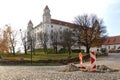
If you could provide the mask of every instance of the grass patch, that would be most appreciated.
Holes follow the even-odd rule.
[[[34,54],[33,53],[32,58],[33,61],[39,60],[43,60],[54,59],[64,59],[68,58],[69,54],[68,56],[68,53],[60,54],[45,54],[42,52]],[[15,56],[11,54],[1,54],[1,56],[3,59],[12,60],[19,60],[20,58],[24,58],[24,60],[31,60],[31,54],[26,54],[28,55],[22,54],[16,54]],[[78,53],[71,53],[71,55],[69,56],[73,57],[77,57],[78,55]]]

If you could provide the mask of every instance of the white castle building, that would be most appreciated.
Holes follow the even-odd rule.
[[[35,49],[36,47],[36,49],[42,47],[39,45],[40,43],[41,42],[37,41],[38,36],[37,35],[41,32],[47,32],[49,34],[54,31],[59,31],[57,30],[62,31],[66,29],[74,29],[75,28],[75,24],[67,22],[54,19],[51,18],[50,10],[47,5],[44,9],[44,12],[42,18],[43,16],[43,21],[39,24],[35,26],[33,26],[33,24],[31,20],[29,21],[27,29],[27,32],[32,34],[36,39]],[[51,47],[51,43],[50,38],[47,45],[48,49],[49,48]]]

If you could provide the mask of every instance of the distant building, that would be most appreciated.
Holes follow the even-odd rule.
[[[28,22],[27,31],[28,36],[27,37],[28,42],[27,45],[28,43],[28,48],[30,48],[30,35],[34,36],[35,41],[36,40],[35,44],[36,42],[35,47],[36,49],[41,48],[43,47],[41,46],[40,45],[40,41],[38,39],[39,35],[37,35],[41,32],[44,32],[49,34],[49,40],[47,44],[47,47],[50,48],[52,47],[50,38],[50,34],[55,31],[61,31],[61,32],[66,29],[73,30],[73,32],[75,28],[76,30],[78,26],[77,26],[73,23],[68,22],[54,19],[51,18],[50,9],[49,10],[48,6],[46,6],[43,11],[44,11],[43,15],[42,18],[43,16],[43,21],[39,24],[35,26],[33,26],[33,24],[31,20]],[[105,42],[100,46],[98,47],[91,47],[91,49],[89,50],[100,51],[101,48],[104,48],[108,51],[116,50],[120,49],[120,36],[112,36],[114,37],[110,37],[106,38]],[[72,46],[72,48],[77,48],[78,50],[78,44],[74,44],[76,45]],[[81,46],[81,49],[85,50],[86,49],[85,46]],[[59,45],[59,49],[61,48]],[[61,35],[60,39],[62,37]]]
[[[46,34],[46,32],[50,35],[52,32],[57,31],[62,31],[66,29],[74,29],[75,28],[75,24],[63,21],[54,19],[51,18],[50,10],[47,5],[44,9],[44,12],[42,18],[43,16],[43,21],[39,24],[34,27],[32,22],[31,19],[28,23],[27,29],[28,39],[27,37],[28,41],[28,45],[30,45],[30,34],[33,35],[36,40],[35,48],[37,49],[38,48],[42,48],[42,46],[40,46],[40,42],[38,40],[38,36],[39,38],[38,34],[41,32],[45,32]],[[53,47],[51,45],[51,41],[49,36],[49,40],[47,46],[48,48]]]
[[[106,38],[105,42],[102,44],[102,48],[104,48],[109,52],[113,52],[119,50],[120,50],[120,36],[114,36]]]

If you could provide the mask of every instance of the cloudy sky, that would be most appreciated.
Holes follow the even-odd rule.
[[[120,15],[120,0],[0,0],[0,28],[4,28],[6,24],[11,25],[11,27],[15,29],[16,30],[22,29],[26,29],[27,28],[27,24],[29,20],[33,20],[32,21],[34,25],[34,26],[38,24],[42,21],[43,9],[47,4],[51,11],[51,17],[55,19],[63,20],[64,21],[73,22],[75,17],[79,15],[86,14],[96,14],[98,17],[103,19],[106,26],[108,35],[111,36],[120,35]]]

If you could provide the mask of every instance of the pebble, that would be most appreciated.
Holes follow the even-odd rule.
[[[25,67],[21,66],[0,66],[0,80],[120,80],[120,72],[113,72],[107,73],[87,72],[78,71],[70,72],[62,72],[56,71],[62,67],[55,66],[57,67],[54,66],[54,69],[52,66],[51,68],[45,67],[29,66],[23,66]]]
[[[120,80],[120,71],[116,72],[99,73],[97,72],[84,72],[80,71],[66,72],[60,72],[61,69],[64,69],[62,68],[66,66],[0,66],[0,80]],[[120,69],[120,62],[119,64],[120,58],[120,54],[116,53],[112,54],[108,54],[110,55],[107,57],[103,57],[99,59],[97,59],[97,64],[100,65],[106,65],[112,68],[119,69]],[[86,65],[88,64],[90,63],[86,63]]]

